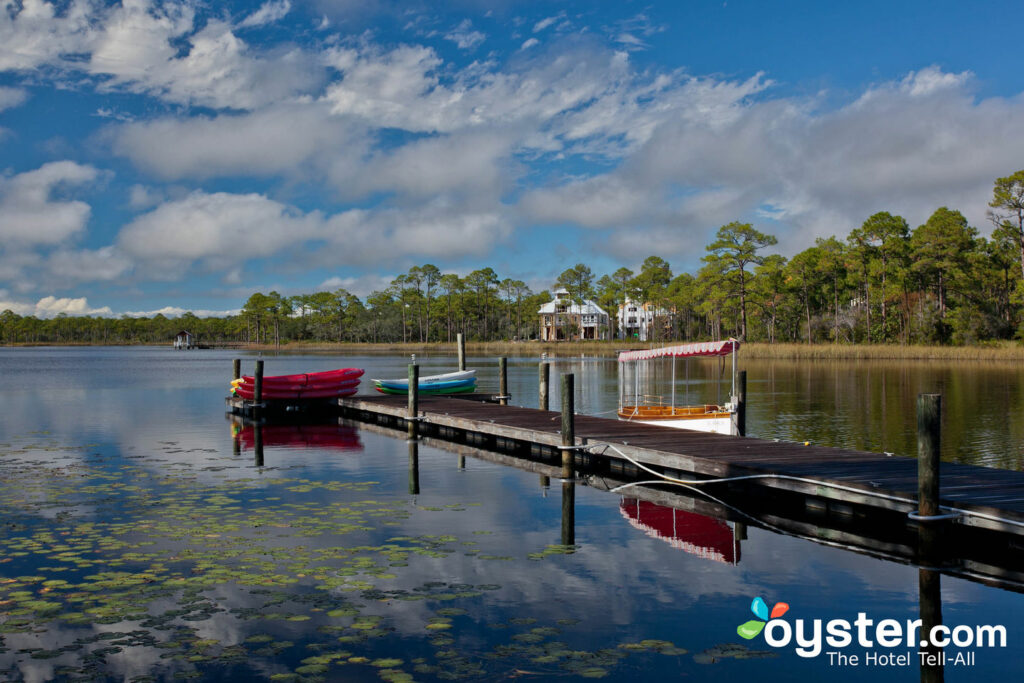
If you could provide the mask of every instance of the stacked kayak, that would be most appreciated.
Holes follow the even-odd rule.
[[[466,393],[476,391],[476,385],[475,370],[467,370],[437,375],[420,377],[417,386],[419,395],[436,395]],[[375,389],[381,393],[390,394],[408,394],[409,386],[408,379],[373,379]]]
[[[264,376],[262,386],[262,399],[269,400],[323,399],[355,395],[364,369],[346,368],[330,371],[301,374],[274,376]],[[244,376],[232,382],[232,393],[244,399],[253,400],[255,391],[255,381],[253,376]]]

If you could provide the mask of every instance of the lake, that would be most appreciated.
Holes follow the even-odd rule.
[[[5,680],[348,680],[361,681],[659,679],[747,681],[974,680],[1024,677],[1019,651],[1024,594],[749,525],[742,534],[734,523],[579,484],[566,484],[431,443],[409,444],[399,433],[348,423],[265,430],[263,464],[255,463],[250,432],[226,419],[224,402],[235,352],[133,348],[0,348],[0,501],[4,542],[0,560],[0,671]],[[1024,370],[1010,364],[744,362],[748,375],[748,435],[907,454],[915,453],[915,396],[922,391],[944,394],[943,459],[1019,470],[1024,452]],[[940,604],[943,622],[962,639],[978,625],[1005,626],[1006,647],[949,646],[944,670],[919,666],[918,647],[830,646],[819,633],[816,657],[796,653],[798,631],[811,653],[813,628],[837,619],[912,620]],[[574,372],[579,413],[613,414],[619,390],[619,367],[609,358],[553,359],[553,373]],[[267,355],[267,375],[361,366],[369,377],[405,377],[408,356]],[[710,402],[726,395],[729,370],[717,361],[676,364],[681,397]],[[738,626],[767,620],[751,604],[760,596],[768,609],[785,602],[794,630],[791,646],[771,646],[764,635],[742,639]],[[509,359],[511,403],[537,406],[537,357]],[[497,360],[469,357],[483,391],[497,392]],[[671,367],[646,369],[643,381],[653,392],[667,392]],[[422,375],[454,369],[452,357],[419,357]],[[570,495],[575,508],[572,544],[563,544],[563,497]],[[251,372],[254,355],[245,355],[242,370]]]

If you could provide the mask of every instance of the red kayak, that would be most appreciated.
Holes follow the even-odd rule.
[[[298,389],[285,389],[277,387],[263,387],[262,399],[314,399],[350,396],[356,393],[358,389],[358,382],[354,383],[337,384],[328,387],[314,386]],[[254,396],[254,386],[241,384],[235,387],[235,394],[244,399],[252,400]]]
[[[263,387],[277,387],[300,388],[315,385],[336,385],[343,382],[356,380],[364,374],[364,370],[356,368],[346,368],[328,371],[311,373],[275,376],[264,376],[263,381]],[[240,378],[242,384],[254,385],[254,376],[244,376]]]
[[[322,382],[313,382],[305,384],[267,383],[263,384],[264,392],[268,391],[300,391],[323,390],[343,388],[354,388],[359,386],[360,380],[357,378],[338,381]],[[236,388],[244,388],[251,393],[256,386],[251,382],[238,382],[231,385]]]

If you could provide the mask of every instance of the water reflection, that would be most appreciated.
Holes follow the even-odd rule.
[[[738,537],[728,523],[722,520],[634,498],[621,498],[619,510],[632,526],[655,538],[665,541],[673,547],[701,558],[728,564],[737,564],[740,559],[740,546]]]

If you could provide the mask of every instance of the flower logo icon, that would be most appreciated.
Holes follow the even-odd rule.
[[[782,602],[776,603],[769,614],[768,607],[763,598],[758,596],[751,602],[751,610],[758,619],[748,621],[740,625],[737,629],[738,635],[748,640],[752,639],[759,635],[764,628],[768,620],[778,618],[785,614],[789,609],[789,604]]]

